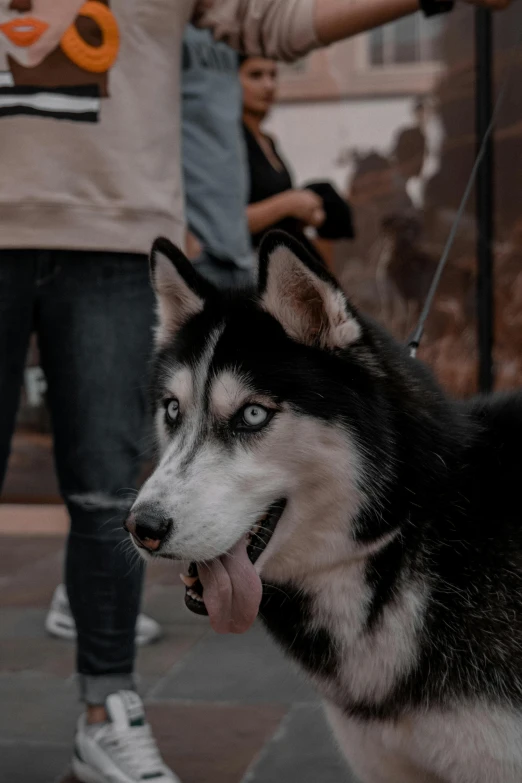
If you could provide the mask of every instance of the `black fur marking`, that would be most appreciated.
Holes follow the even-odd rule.
[[[204,300],[212,299],[216,294],[217,289],[199,273],[195,267],[186,257],[181,250],[177,247],[169,240],[161,236],[154,242],[150,258],[150,270],[152,282],[154,284],[158,253],[160,253],[169,259],[191,290]]]
[[[259,290],[261,295],[265,292],[266,288],[270,258],[275,251],[282,247],[287,249],[294,253],[315,275],[326,282],[330,283],[335,289],[339,289],[338,283],[331,275],[325,266],[293,237],[285,232],[280,230],[275,230],[266,234],[262,241],[259,252]]]
[[[454,457],[448,461],[446,475],[433,484],[429,495],[424,495],[423,515],[417,508],[417,527],[409,526],[416,532],[390,562],[375,570],[381,582],[392,567],[413,576],[430,589],[416,665],[381,702],[345,703],[346,712],[368,720],[393,718],[407,710],[429,706],[446,707],[457,700],[481,700],[522,712],[522,657],[520,651],[522,636],[522,517],[517,487],[521,468],[520,439],[522,431],[522,396],[513,395],[457,405],[468,414],[467,439],[454,445]]]
[[[377,554],[370,558],[366,570],[366,578],[373,591],[373,594],[366,621],[366,632],[372,632],[378,623],[386,606],[393,601],[398,581],[401,575],[401,571],[404,555],[404,546],[400,532],[394,539]]]
[[[322,676],[335,675],[338,667],[338,660],[333,642],[326,629],[308,630],[312,615],[310,598],[290,585],[274,585],[264,584],[260,616],[271,634],[289,655],[295,659],[311,674],[321,674]]]

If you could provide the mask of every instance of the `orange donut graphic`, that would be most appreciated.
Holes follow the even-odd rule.
[[[120,46],[120,38],[118,25],[116,20],[109,8],[96,0],[88,0],[80,9],[78,15],[90,18],[100,27],[103,37],[103,42],[101,46],[91,46],[81,37],[73,23],[63,35],[60,45],[63,51],[70,60],[83,70],[94,73],[102,73],[108,71],[112,66],[117,58]]]

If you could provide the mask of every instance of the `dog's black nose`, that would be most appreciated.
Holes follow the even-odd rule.
[[[152,552],[157,551],[173,527],[173,520],[160,515],[152,510],[142,509],[135,509],[129,516],[124,525],[125,529],[133,536],[138,545]]]

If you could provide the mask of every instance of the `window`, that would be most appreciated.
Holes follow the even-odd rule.
[[[437,62],[441,59],[440,44],[442,25],[441,17],[436,17],[428,20],[422,14],[416,14],[375,30],[368,35],[368,62],[371,68],[379,68]]]
[[[280,96],[282,101],[331,100],[356,97],[371,97],[413,94],[420,95],[430,93],[442,71],[442,38],[447,15],[426,19],[420,12],[399,21],[339,43],[325,50],[317,51],[297,64],[281,67]]]

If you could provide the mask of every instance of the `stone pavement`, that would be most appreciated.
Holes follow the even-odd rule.
[[[331,739],[314,692],[282,656],[259,626],[243,637],[217,637],[208,627],[208,620],[191,615],[183,606],[183,589],[173,564],[158,564],[149,570],[144,609],[164,625],[164,640],[140,650],[138,664],[140,688],[163,755],[186,783],[354,783]],[[68,766],[75,723],[79,710],[73,674],[74,645],[46,637],[43,627],[46,610],[55,587],[61,577],[65,519],[61,511],[46,511],[41,520],[34,509],[20,535],[15,534],[9,507],[0,507],[0,737],[0,783],[73,783]]]

